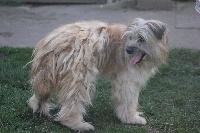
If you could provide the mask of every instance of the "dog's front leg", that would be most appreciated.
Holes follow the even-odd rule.
[[[147,123],[145,118],[138,116],[142,113],[137,112],[138,99],[140,90],[138,83],[132,83],[134,82],[129,79],[119,78],[114,83],[114,88],[112,94],[112,98],[115,105],[116,114],[120,120],[124,123],[131,124],[139,124],[144,125]],[[122,74],[121,76],[123,76]]]

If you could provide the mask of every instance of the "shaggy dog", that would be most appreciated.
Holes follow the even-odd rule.
[[[113,86],[112,97],[115,107],[116,116],[124,123],[131,124],[147,124],[145,118],[141,117],[139,112],[137,112],[138,98],[141,88],[144,87],[149,78],[154,75],[160,65],[165,63],[168,55],[168,47],[166,27],[162,22],[155,20],[146,20],[139,18],[135,18],[128,26],[119,24],[110,24],[99,21],[84,21],[65,25],[55,30],[38,42],[33,53],[31,76],[31,83],[35,94],[29,99],[28,103],[35,113],[37,111],[43,114],[49,116],[50,106],[48,102],[52,94],[56,94],[58,106],[60,104],[60,109],[55,120],[72,129],[80,131],[94,130],[94,127],[90,124],[84,121],[83,116],[86,112],[85,107],[91,103],[92,97],[95,90],[95,82],[99,76],[103,76],[110,80]]]

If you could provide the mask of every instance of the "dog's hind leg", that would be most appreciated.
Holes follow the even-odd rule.
[[[94,129],[94,127],[90,124],[89,123],[84,121],[83,116],[85,112],[84,106],[82,102],[78,101],[70,100],[72,101],[69,101],[62,105],[62,106],[59,112],[57,117],[56,117],[55,121],[59,121],[62,124],[74,130],[83,131],[95,130]]]
[[[138,116],[142,113],[137,112],[138,99],[140,90],[140,86],[139,88],[136,83],[135,85],[132,81],[131,83],[131,78],[127,78],[126,75],[121,74],[123,75],[118,76],[116,80],[116,81],[112,82],[114,83],[114,88],[112,94],[112,98],[115,105],[116,113],[116,114],[120,120],[124,123],[131,124],[139,124],[144,125],[147,123],[144,117]]]
[[[42,101],[39,97],[38,99],[35,94],[28,100],[28,104],[33,110],[33,112],[37,112],[36,111],[40,112],[40,114],[45,115],[51,117],[50,113],[49,112],[51,108],[52,107],[48,104],[50,103],[48,103],[43,99]]]
[[[46,81],[39,79],[43,76],[40,74],[41,75],[37,74],[38,78],[36,78],[33,80],[32,81],[33,89],[35,94],[28,100],[28,104],[33,110],[33,112],[37,112],[35,111],[41,112],[39,113],[50,117],[51,116],[49,112],[51,108],[51,107],[48,103],[48,101],[52,91],[52,87],[50,81],[46,80]]]
[[[83,131],[94,130],[94,127],[90,124],[84,121],[83,116],[86,112],[85,107],[86,106],[91,103],[91,100],[92,90],[95,88],[87,86],[80,82],[77,82],[72,88],[68,89],[62,89],[60,93],[59,94],[60,104],[62,105],[60,110],[58,113],[56,119],[55,117],[55,121],[59,121],[62,124],[74,130]]]

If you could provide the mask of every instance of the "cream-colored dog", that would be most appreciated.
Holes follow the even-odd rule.
[[[139,93],[142,87],[144,87],[149,78],[154,75],[160,65],[166,62],[168,51],[168,44],[165,24],[159,21],[153,20],[146,20],[139,18],[135,18],[128,26],[119,24],[111,24],[113,25],[98,21],[84,21],[71,24],[68,24],[57,29],[52,32],[37,44],[33,53],[34,57],[32,62],[31,79],[31,83],[35,94],[29,99],[28,103],[34,112],[38,111],[43,114],[49,116],[50,106],[48,102],[53,93],[57,95],[57,102],[60,107],[60,109],[55,120],[72,129],[80,131],[94,130],[94,127],[90,124],[84,121],[83,116],[86,112],[85,107],[91,103],[92,97],[95,90],[95,82],[99,76],[103,76],[110,80],[113,86],[112,97],[115,107],[116,115],[123,123],[132,124],[147,124],[145,118],[141,117],[137,111],[138,99]]]

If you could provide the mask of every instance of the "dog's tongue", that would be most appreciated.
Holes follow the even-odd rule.
[[[131,60],[130,63],[130,64],[135,65],[140,59],[142,55],[142,53],[140,53],[135,55],[134,55]]]

